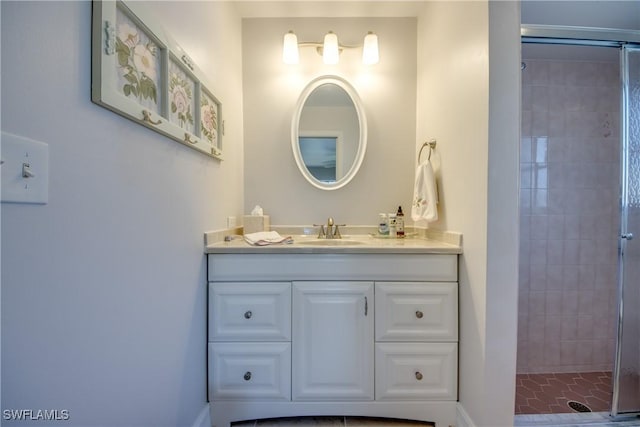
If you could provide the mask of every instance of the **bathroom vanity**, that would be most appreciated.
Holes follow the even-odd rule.
[[[368,237],[325,243],[306,237],[294,238],[294,244],[253,247],[240,240],[208,245],[208,394],[214,427],[227,427],[234,421],[276,417],[332,415],[385,417],[431,421],[445,427],[454,424],[457,397],[458,317],[458,256],[461,246],[424,239],[381,240]]]

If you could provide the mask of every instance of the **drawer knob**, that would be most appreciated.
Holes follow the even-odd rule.
[[[417,310],[415,314],[418,319],[424,318],[423,317],[423,312],[419,310]]]
[[[244,314],[245,319],[250,319],[252,316],[252,312],[250,311],[246,311]]]
[[[417,380],[422,380],[423,378],[423,374],[421,372],[417,371],[416,373],[415,371],[415,376]]]
[[[251,379],[252,375],[253,374],[249,371],[247,371],[244,375],[244,377],[243,377],[245,381],[249,381]]]

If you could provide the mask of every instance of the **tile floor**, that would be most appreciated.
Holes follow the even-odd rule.
[[[586,373],[532,374],[517,374],[516,379],[516,401],[515,414],[548,414],[577,412],[568,406],[568,401],[575,401],[587,406],[594,412],[605,412],[610,410],[610,404],[612,389],[610,372],[590,372]]]
[[[294,417],[290,418],[268,419],[232,423],[232,427],[304,427],[308,426],[325,427],[386,427],[432,427],[433,424],[424,422],[405,420],[400,420],[377,418],[353,417]]]

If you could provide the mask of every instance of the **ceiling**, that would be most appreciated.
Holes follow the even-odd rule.
[[[341,0],[326,0],[322,1],[312,0],[289,0],[273,1],[267,0],[263,1],[257,0],[234,0],[235,6],[242,18],[272,18],[281,17],[290,18],[315,17],[417,17],[426,2],[421,0],[411,1],[395,1],[383,0],[379,1]]]
[[[418,17],[430,0],[401,0],[397,1],[389,0],[320,0],[231,0],[242,18],[261,18],[346,17]],[[521,5],[521,19],[523,24],[537,24],[613,28],[640,31],[640,1],[620,0],[522,0]],[[617,50],[612,48],[584,48],[568,46],[523,45],[523,58],[532,58],[614,61],[618,60]]]
[[[229,0],[234,3],[241,17],[246,18],[275,17],[418,17],[428,0],[320,0]],[[522,22],[532,24],[565,25],[614,28],[640,30],[640,2],[632,0],[525,0],[521,1]]]
[[[640,30],[640,1],[568,1],[524,0],[521,6],[521,19],[523,24],[534,24],[572,26],[620,29],[634,31]],[[522,59],[557,59],[583,61],[584,60],[614,62],[619,62],[618,48],[530,44],[523,44],[522,51]]]

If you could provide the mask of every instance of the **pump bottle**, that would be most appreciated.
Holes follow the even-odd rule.
[[[400,207],[399,205],[396,216],[396,237],[399,238],[403,238],[405,237],[404,226],[404,216],[401,205]]]

